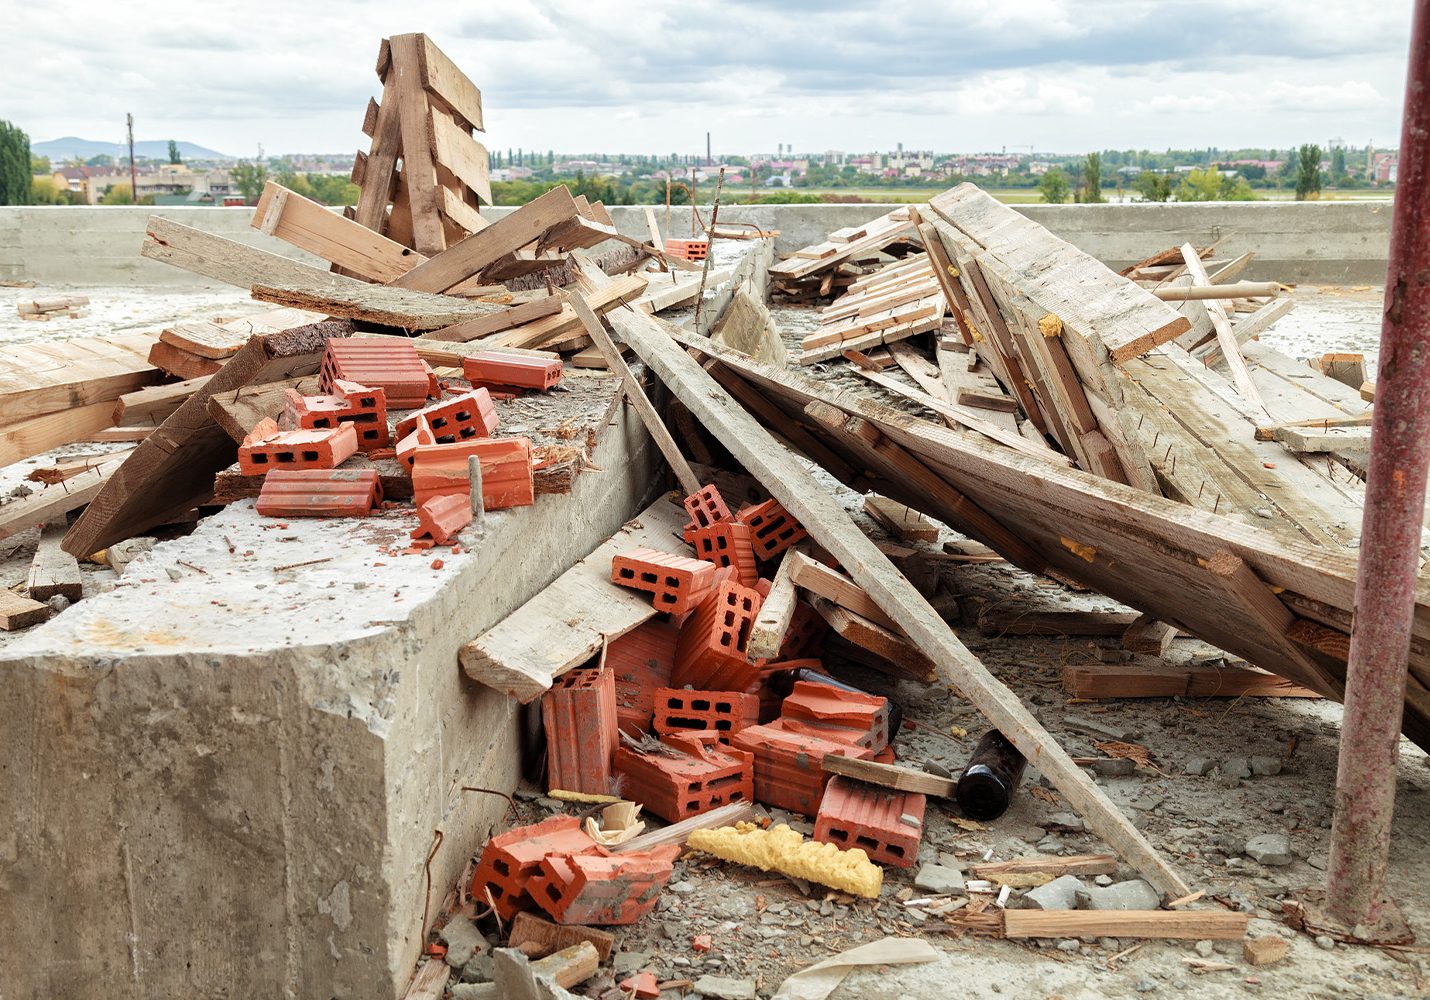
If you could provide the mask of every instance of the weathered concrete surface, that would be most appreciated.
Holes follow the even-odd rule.
[[[507,805],[500,797],[459,791],[463,784],[510,790],[518,773],[515,703],[468,680],[457,667],[457,646],[501,619],[646,504],[659,458],[638,420],[623,406],[602,433],[592,461],[601,471],[581,475],[571,495],[539,497],[536,506],[490,514],[486,536],[460,554],[393,555],[417,520],[409,508],[360,521],[264,520],[244,501],[206,519],[192,536],[162,544],[131,567],[114,591],[87,599],[5,649],[0,666],[0,801],[8,806],[0,850],[0,993],[6,1000],[92,995],[127,997],[393,997],[404,986],[420,947],[427,855],[438,829],[445,837],[430,866],[433,911]]]
[[[1025,205],[1013,207],[1112,266],[1120,267],[1187,240],[1199,245],[1219,242],[1218,256],[1227,260],[1248,249],[1258,253],[1248,278],[1334,284],[1380,283],[1384,280],[1390,221],[1390,202],[1330,201],[1185,204]],[[137,256],[147,218],[152,212],[244,242],[314,260],[251,228],[252,208],[0,207],[0,280],[31,280],[46,284],[130,284],[199,285],[203,279]],[[832,229],[862,223],[891,209],[887,204],[723,206],[721,220],[750,222],[782,232],[775,249],[785,254],[820,240]],[[612,206],[609,211],[621,232],[643,238],[648,234],[642,206]],[[665,236],[690,232],[689,209],[673,209],[668,227],[663,206],[656,213]],[[495,219],[513,210],[489,207],[482,211]]]

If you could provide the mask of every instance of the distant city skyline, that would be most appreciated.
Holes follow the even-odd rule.
[[[27,83],[10,89],[0,113],[41,141],[66,136],[122,142],[124,113],[134,113],[138,140],[180,139],[237,156],[336,153],[367,146],[359,127],[367,99],[380,93],[372,66],[381,36],[423,30],[482,88],[489,149],[703,155],[709,129],[716,158],[791,147],[797,152],[893,150],[897,144],[945,152],[1069,153],[1097,149],[1278,148],[1341,137],[1351,146],[1398,145],[1410,4],[1258,2],[1253,9],[1238,0],[1090,3],[1050,0],[960,2],[933,10],[908,0],[877,5],[789,0],[779,5],[691,0],[681,5],[515,1],[469,12],[424,0],[397,8],[370,0],[305,8],[254,0],[239,20],[139,0],[121,7],[95,4],[59,21],[31,4],[11,17],[18,38],[7,76]]]

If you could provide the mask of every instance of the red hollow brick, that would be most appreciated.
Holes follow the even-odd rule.
[[[718,522],[732,519],[728,506],[716,486],[712,484],[703,487],[697,492],[686,497],[682,503],[692,519],[683,529],[684,540],[690,542],[696,529],[707,527]]]
[[[820,730],[831,730],[836,738],[845,738],[878,753],[889,743],[889,704],[886,698],[808,681],[797,681],[782,704],[782,716],[787,719],[817,724]],[[845,737],[838,734],[838,729],[847,729],[851,735]]]
[[[811,816],[815,815],[828,777],[821,766],[824,756],[832,754],[867,760],[873,755],[868,749],[810,734],[790,731],[779,720],[773,723],[743,729],[732,738],[732,747],[752,752],[755,757],[755,797],[758,802]]]
[[[708,256],[709,244],[708,240],[673,238],[666,238],[664,245],[665,252],[673,256],[680,257],[692,261],[702,261]]]
[[[707,526],[694,529],[689,540],[695,549],[696,557],[721,567],[734,566],[737,581],[747,587],[756,588],[759,580],[759,574],[749,526],[726,519]]]
[[[547,741],[548,784],[550,788],[592,794],[608,794],[611,789],[611,761],[618,739],[614,671],[597,667],[578,667],[554,679],[551,688],[542,697],[542,715]]]
[[[457,494],[430,498],[417,508],[419,527],[410,532],[413,539],[429,537],[437,544],[446,544],[474,518],[469,496]]]
[[[535,904],[528,891],[529,882],[539,871],[541,859],[551,854],[571,855],[599,851],[595,842],[581,829],[579,820],[572,816],[559,815],[551,817],[539,823],[511,830],[490,839],[484,848],[470,886],[470,895],[480,903],[486,902],[489,895],[502,919],[511,920],[518,911],[534,909]]]
[[[813,840],[833,844],[842,849],[861,848],[873,862],[907,868],[913,866],[918,858],[927,798],[921,793],[895,791],[841,776],[834,776],[828,782],[815,819]]]
[[[335,379],[332,394],[304,396],[291,389],[287,393],[286,416],[293,427],[303,429],[321,429],[333,427],[340,423],[352,423],[357,433],[359,447],[366,452],[390,446],[391,436],[387,416],[386,394],[381,388],[365,386],[342,379]]]
[[[395,459],[408,470],[409,476],[416,459],[418,445],[435,445],[437,441],[425,419],[418,415],[410,432],[400,434],[395,450]]]
[[[380,503],[382,492],[377,470],[309,469],[283,469],[272,469],[266,475],[255,507],[259,515],[279,517],[311,516],[326,517],[365,516]]]
[[[697,606],[695,611],[682,625],[676,653],[676,666],[672,676],[672,686],[716,690],[754,691],[759,679],[759,668],[747,660],[748,638],[762,600],[756,591],[727,579]]]
[[[670,822],[675,822],[729,803],[750,800],[753,795],[753,757],[748,751],[737,750],[720,743],[714,730],[665,736],[661,741],[677,753],[643,753],[626,746],[617,747],[614,757],[614,768],[623,778],[624,796],[641,803],[645,810]]]
[[[759,721],[761,725],[771,722],[780,717],[783,700],[783,696],[774,690],[765,682],[771,674],[787,670],[810,669],[818,672],[825,673],[822,663],[818,658],[805,658],[803,659],[770,661],[760,665],[761,684],[759,688],[761,703]]]
[[[319,387],[324,393],[335,394],[336,381],[340,379],[385,390],[387,406],[392,409],[409,409],[422,406],[436,388],[430,368],[422,361],[410,340],[396,337],[331,338],[326,343],[323,361],[319,373]]]
[[[560,360],[494,352],[480,352],[463,357],[463,369],[466,376],[474,385],[478,383],[543,390],[549,389],[561,381],[563,366]]]
[[[431,405],[399,421],[395,427],[399,441],[415,430],[419,419],[425,420],[434,438],[433,443],[447,444],[474,437],[491,437],[496,431],[500,420],[488,389],[479,388]]]
[[[507,438],[474,438],[450,444],[418,445],[412,471],[414,500],[419,504],[434,496],[469,493],[468,458],[474,455],[480,459],[484,502],[487,509],[494,510],[534,504],[534,482],[529,439],[522,437]]]
[[[793,545],[807,537],[807,531],[773,498],[759,504],[743,508],[735,515],[734,519],[750,527],[754,553],[760,560],[770,560]]]
[[[238,451],[240,470],[246,475],[262,475],[275,468],[304,469],[333,469],[355,453],[358,447],[357,434],[352,424],[341,424],[332,429],[280,431],[272,419],[264,419],[245,439]]]
[[[619,585],[652,593],[654,607],[658,610],[679,614],[693,608],[712,588],[717,567],[712,563],[647,548],[639,548],[613,557],[611,581]]]
[[[679,631],[675,625],[657,618],[646,622],[622,636],[607,641],[604,663],[615,675],[618,725],[621,731],[637,738],[650,730],[654,709],[654,692],[669,685]]]
[[[634,923],[654,908],[661,889],[668,881],[681,848],[674,844],[658,847],[646,852],[605,856],[597,854],[549,855],[541,860],[539,874],[531,879],[530,892],[533,899],[558,923],[592,925],[626,925]]]
[[[662,687],[654,692],[653,727],[656,733],[662,735],[687,731],[713,731],[719,734],[722,741],[727,742],[733,733],[758,723],[760,700],[758,695],[744,692],[681,689]]]
[[[808,656],[819,648],[828,628],[827,623],[810,604],[802,600],[797,600],[790,624],[785,633],[778,656],[780,660],[796,659]]]

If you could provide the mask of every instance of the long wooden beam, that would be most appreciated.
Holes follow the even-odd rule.
[[[1177,898],[1188,893],[1188,885],[1055,741],[1020,701],[957,638],[929,604],[853,521],[834,497],[711,378],[673,338],[670,326],[626,307],[610,313],[611,322],[629,346],[661,377],[668,387],[807,530],[821,546],[837,558],[869,596],[935,662],[941,679],[960,690],[1059,790],[1093,830],[1166,895]]]

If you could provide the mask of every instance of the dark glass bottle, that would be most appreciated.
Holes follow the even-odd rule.
[[[827,674],[808,668],[798,668],[773,672],[766,680],[767,687],[782,698],[788,696],[797,682],[804,681],[822,684],[858,694],[870,695],[871,693],[839,680]],[[891,699],[887,699],[889,706],[889,741],[893,742],[902,725],[903,715],[902,708]]]
[[[997,730],[991,730],[982,737],[956,786],[955,797],[962,812],[969,818],[982,821],[995,819],[1007,812],[1013,793],[1021,780],[1027,764],[1026,758]]]

